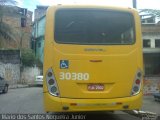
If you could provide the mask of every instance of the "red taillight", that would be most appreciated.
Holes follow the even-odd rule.
[[[140,92],[141,88],[142,77],[142,73],[139,69],[139,72],[138,70],[135,76],[135,79],[133,83],[131,94],[132,95],[136,95]]]
[[[139,85],[141,81],[138,79],[134,82],[138,85]]]

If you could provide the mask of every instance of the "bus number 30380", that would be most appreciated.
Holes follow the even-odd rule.
[[[60,80],[89,80],[89,73],[76,73],[64,72],[60,72],[59,76],[60,74]]]

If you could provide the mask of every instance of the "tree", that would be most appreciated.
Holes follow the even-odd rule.
[[[142,11],[141,9],[139,13],[143,13],[151,15],[152,16],[156,16],[154,17],[160,18],[160,10],[152,9],[142,9]]]
[[[8,5],[16,5],[17,2],[14,0],[0,0],[0,36],[4,37],[5,39],[14,40],[15,42],[15,39],[13,34],[11,30],[11,27],[4,22],[3,21],[3,15],[9,12],[11,12],[11,9],[5,9],[5,6]]]
[[[35,65],[35,61],[36,59],[34,55],[34,52],[30,49],[22,49],[21,51],[21,55],[22,65],[25,66],[34,66]]]
[[[18,3],[14,0],[0,0],[0,6],[7,5],[16,5]]]

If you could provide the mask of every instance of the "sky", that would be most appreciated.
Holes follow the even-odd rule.
[[[34,9],[36,9],[36,5],[45,5],[62,4],[74,4],[72,3],[79,4],[97,4],[117,6],[128,7],[132,7],[132,0],[15,0],[18,2],[18,6],[21,7],[26,8],[31,11],[34,12]],[[137,9],[160,9],[160,0],[137,0]]]

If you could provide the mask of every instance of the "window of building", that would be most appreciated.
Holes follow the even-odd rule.
[[[153,18],[151,18],[147,20],[147,23],[155,23],[155,19]]]
[[[155,47],[156,47],[160,48],[160,39],[155,39]]]
[[[145,48],[148,47],[146,48],[151,47],[151,40],[149,39],[144,39],[143,42],[143,47]]]
[[[19,14],[26,16],[27,14],[27,9],[23,8],[19,8],[18,10]]]
[[[153,16],[148,15],[144,15],[144,17],[142,14],[141,19],[141,23],[155,23],[155,17]]]
[[[41,43],[38,43],[38,48],[42,47],[41,46]]]
[[[145,72],[145,76],[160,76],[160,61],[159,63],[160,59],[160,54],[158,53],[145,53],[144,56],[144,62]]]
[[[21,18],[21,27],[26,27],[26,18]]]

